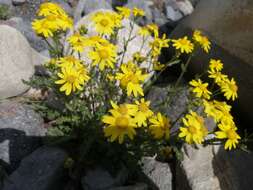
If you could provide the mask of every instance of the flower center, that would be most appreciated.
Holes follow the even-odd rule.
[[[100,22],[101,25],[105,27],[109,24],[109,21],[106,19],[102,19]]]
[[[122,104],[124,105],[120,105],[118,109],[118,110],[122,115],[126,115],[128,113],[128,109],[126,105]]]
[[[109,55],[107,51],[103,49],[104,50],[98,50],[99,55],[101,59],[105,59],[108,58]]]
[[[196,127],[192,125],[190,125],[188,129],[191,134],[195,134],[197,131]]]
[[[129,79],[132,83],[137,84],[139,83],[139,80],[137,76],[133,74],[129,77]]]
[[[143,112],[147,112],[149,110],[148,106],[144,103],[140,103],[139,108],[140,111]]]
[[[236,139],[237,134],[236,133],[234,130],[231,129],[227,131],[227,132],[228,139],[232,139],[230,140]]]
[[[116,120],[116,126],[118,126],[120,128],[124,129],[128,127],[129,123],[129,121],[127,117],[121,116],[119,117],[117,117]]]
[[[66,81],[70,83],[74,83],[76,79],[76,76],[74,75],[69,75],[68,77],[67,75]]]
[[[229,88],[234,92],[237,92],[238,88],[237,85],[234,84],[230,84]]]

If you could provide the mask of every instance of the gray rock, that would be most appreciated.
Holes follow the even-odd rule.
[[[125,186],[117,187],[109,189],[110,190],[148,190],[148,185],[144,183],[140,183],[133,185],[129,186]]]
[[[166,6],[166,14],[167,18],[173,21],[177,21],[181,19],[182,17],[183,19],[183,14],[178,10],[173,9],[171,6]]]
[[[142,162],[143,166],[142,165],[143,172],[148,178],[148,179],[153,183],[149,185],[153,186],[156,190],[157,187],[159,190],[171,190],[172,188],[172,175],[170,167],[168,164],[169,163],[163,163],[155,160],[155,158],[148,157],[144,157]]]
[[[0,4],[11,5],[12,5],[12,2],[9,0],[0,0]]]
[[[62,150],[58,148],[48,147],[41,147],[25,158],[22,161],[19,168],[9,176],[8,181],[6,180],[3,190],[48,190],[63,189],[65,184],[63,178],[64,180],[64,172],[63,165],[68,155]]]
[[[120,170],[116,176],[112,176],[107,170],[97,167],[99,168],[97,168],[90,170],[87,171],[85,176],[83,177],[82,178],[82,186],[84,190],[102,190],[111,188],[123,185],[125,182],[128,176],[128,170],[124,167]]]
[[[0,104],[0,159],[9,165],[8,169],[12,170],[16,168],[21,160],[23,158],[32,152],[41,145],[41,138],[45,136],[46,130],[43,125],[43,119],[36,113],[32,109],[27,106],[22,105],[16,102],[5,101]]]
[[[12,4],[16,6],[22,5],[28,1],[24,0],[12,0]]]
[[[200,146],[196,149],[188,145],[184,146],[184,159],[181,164],[177,166],[176,177],[177,180],[176,185],[178,190],[190,189],[195,190],[203,190],[201,189],[210,190],[247,190],[253,188],[253,183],[251,177],[253,174],[253,168],[252,163],[253,159],[251,154],[238,150],[229,152],[224,150],[224,148],[219,146],[210,146],[204,147]]]
[[[34,73],[34,63],[43,63],[47,58],[44,57],[31,48],[29,44],[22,34],[15,29],[9,26],[0,24],[0,43],[1,41],[0,50],[0,69],[1,71],[0,76],[2,80],[0,82],[0,99],[16,96],[24,92],[29,89],[29,86],[25,85],[22,80],[29,80]]]
[[[15,28],[23,34],[26,38],[32,47],[38,51],[40,51],[44,50],[48,48],[47,44],[39,37],[36,35],[31,26],[31,22],[28,20],[24,20],[23,18],[19,17],[14,17],[12,18],[11,18],[7,21],[5,23]]]
[[[77,5],[74,14],[74,21],[77,22],[85,15],[100,9],[107,9],[111,10],[112,8],[110,4],[105,0],[80,0]]]
[[[34,67],[32,61],[32,54],[31,49],[28,43],[21,33],[10,27],[5,25],[0,25],[0,43],[1,41],[0,50],[0,58],[1,56],[0,64],[0,68],[1,72],[0,76],[2,80],[0,82],[0,99],[18,95],[18,94],[22,93],[28,89],[28,85],[23,84],[22,80],[28,80],[33,75],[34,71]]]
[[[238,94],[239,98],[236,102],[235,107],[235,113],[240,113],[240,115],[246,123],[253,123],[253,113],[251,110],[253,103],[252,99],[253,93],[253,80],[252,76],[253,70],[253,41],[248,39],[253,39],[253,18],[251,13],[253,10],[253,5],[251,0],[243,0],[239,1],[235,0],[227,0],[221,1],[217,0],[207,1],[203,0],[198,3],[193,14],[182,21],[171,34],[171,38],[181,37],[185,35],[191,35],[194,29],[200,29],[208,36],[212,43],[212,48],[210,54],[206,54],[201,51],[196,54],[192,60],[189,69],[189,73],[193,76],[197,73],[202,73],[208,66],[210,58],[221,59],[224,64],[223,72],[234,78],[237,82],[239,89]]]

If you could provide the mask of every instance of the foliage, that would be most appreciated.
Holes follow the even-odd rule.
[[[0,4],[0,20],[7,20],[9,17],[10,16],[9,9],[8,5]]]

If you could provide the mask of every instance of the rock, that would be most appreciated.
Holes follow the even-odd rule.
[[[171,190],[172,188],[172,175],[170,167],[168,164],[169,163],[163,163],[155,160],[155,158],[148,157],[144,157],[142,162],[143,166],[142,165],[143,172],[146,176],[153,184],[149,184],[151,185],[155,188],[153,189],[166,190]]]
[[[26,1],[26,0],[12,0],[12,4],[16,6],[22,5],[27,2]]]
[[[162,102],[166,101],[167,97],[172,93],[172,89],[171,89],[173,84],[168,85],[163,87],[153,86],[150,90],[147,96],[147,99],[151,101],[151,105],[152,109],[158,112],[159,111],[168,115],[172,123],[177,122],[177,119],[186,113],[188,109],[187,104],[189,100],[188,98],[189,94],[188,85],[184,83],[179,89],[177,93],[172,96],[171,104],[168,106],[161,106],[161,102]]]
[[[0,104],[0,160],[4,161],[9,165],[8,169],[12,170],[16,168],[21,160],[23,158],[32,152],[41,145],[42,141],[42,137],[44,137],[46,133],[46,129],[43,126],[43,119],[36,113],[30,108],[28,106],[22,105],[16,102],[5,101]]]
[[[65,184],[64,181],[64,172],[63,165],[68,155],[62,150],[58,148],[48,147],[41,147],[25,158],[22,161],[19,168],[9,176],[8,180],[5,182],[3,190],[48,190],[63,189]]]
[[[65,1],[61,0],[53,0],[52,2],[56,3],[57,4],[62,7],[69,16],[73,16],[73,10],[71,6]]]
[[[168,18],[174,21],[176,21],[180,19],[184,16],[190,15],[193,11],[194,9],[190,1],[188,0],[166,0],[165,3],[166,10],[166,14]]]
[[[16,96],[24,92],[30,88],[24,84],[22,80],[29,80],[34,73],[34,63],[43,63],[46,59],[31,48],[29,44],[22,34],[15,29],[6,25],[0,25],[0,58],[1,56],[0,63],[0,68],[1,72],[0,77],[1,77],[0,86],[0,99]]]
[[[0,4],[9,5],[11,6],[12,4],[13,3],[9,0],[0,0]]]
[[[210,190],[220,190],[218,189],[227,190],[247,190],[253,188],[253,183],[251,177],[253,174],[253,168],[252,163],[253,159],[251,155],[245,152],[238,150],[229,152],[224,150],[224,148],[219,146],[209,146],[205,147],[199,146],[197,150],[187,144],[184,148],[184,159],[181,164],[177,166],[176,177],[177,180],[176,185],[178,190],[190,189],[195,190],[199,190],[203,189]]]
[[[134,28],[132,32],[132,36],[136,36],[133,40],[129,42],[126,53],[125,52],[124,62],[123,60],[124,63],[132,59],[133,54],[139,51],[141,47],[142,37],[138,35],[138,32],[140,28],[137,24],[134,24]],[[129,37],[130,29],[130,20],[126,19],[125,19],[121,22],[124,27],[123,29],[119,30],[118,37],[118,43],[116,44],[118,48],[118,52],[119,52],[123,51],[124,47],[124,39]],[[97,34],[92,23],[90,18],[92,14],[93,14],[97,12],[92,12],[94,13],[84,16],[74,27],[75,31],[83,25],[87,26],[88,32],[87,36],[92,36],[97,35]],[[145,41],[143,48],[142,49],[142,54],[145,55],[148,53],[149,45],[150,41],[154,38],[150,37]],[[83,52],[82,54],[81,52],[81,59],[86,61],[88,63],[90,60],[87,59],[87,52]],[[149,63],[145,62],[140,66],[144,68],[149,68]],[[65,45],[65,51],[67,52],[69,51],[69,47],[67,43]],[[109,10],[105,10],[101,9],[97,11],[107,11]],[[69,35],[73,34],[72,30]]]
[[[114,187],[120,186],[120,185],[124,184],[128,176],[128,172],[126,168],[122,168],[118,173],[116,176],[112,176],[107,170],[97,167],[97,168],[90,170],[87,171],[85,176],[83,177],[82,178],[82,186],[84,190],[101,190],[108,189]]]
[[[181,22],[172,33],[170,37],[173,38],[181,37],[185,35],[191,35],[193,30],[198,29],[202,30],[210,39],[212,43],[212,48],[209,55],[204,54],[202,51],[198,52],[192,60],[189,71],[193,77],[197,73],[202,73],[207,67],[210,58],[221,59],[224,64],[224,73],[228,74],[230,78],[233,77],[237,82],[239,89],[239,98],[236,102],[235,107],[235,113],[240,113],[240,116],[245,124],[253,122],[253,113],[250,108],[253,106],[252,95],[253,97],[253,80],[252,76],[253,70],[253,41],[248,39],[253,39],[253,17],[251,13],[253,10],[253,5],[251,0],[245,0],[239,1],[235,0],[225,1],[214,0],[210,1],[200,1],[197,5],[193,14],[188,17]]]
[[[74,21],[77,22],[85,15],[91,13],[100,9],[107,9],[111,10],[112,8],[110,4],[105,0],[80,0],[77,5],[75,10],[74,17]]]
[[[31,24],[29,20],[24,20],[23,18],[19,17],[15,17],[11,18],[7,21],[5,23],[15,28],[23,34],[27,39],[32,47],[38,51],[41,51],[47,49],[48,47],[45,41],[44,41],[39,37],[36,35],[31,26]]]
[[[109,189],[110,190],[148,190],[148,188],[147,184],[143,183],[139,183],[134,185],[129,186],[125,186],[117,187]]]
[[[181,19],[182,17],[183,19],[183,17],[182,13],[178,10],[173,9],[171,6],[166,6],[166,14],[167,18],[173,21],[177,21]]]

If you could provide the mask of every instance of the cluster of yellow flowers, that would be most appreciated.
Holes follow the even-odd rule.
[[[61,31],[65,31],[73,27],[73,21],[65,12],[61,7],[56,4],[48,2],[41,5],[39,9],[37,15],[43,17],[42,19],[35,19],[32,24],[32,27],[36,32],[39,35],[46,38],[51,37],[53,37],[55,33]]]
[[[103,116],[102,121],[108,125],[104,130],[106,137],[110,137],[111,142],[118,140],[120,144],[124,142],[125,136],[129,137],[132,140],[136,134],[136,129],[141,127],[146,128],[143,130],[148,130],[156,139],[160,139],[164,137],[165,139],[169,139],[170,127],[170,123],[168,118],[159,113],[156,116],[153,112],[149,107],[150,105],[150,101],[146,101],[142,97],[140,101],[136,100],[134,104],[126,104],[128,103],[118,105],[111,101],[112,109],[108,111],[112,114]],[[151,123],[148,128],[148,122]]]
[[[88,96],[93,92],[86,93],[87,91],[83,86],[95,84],[92,88],[98,87],[100,82],[114,85],[118,90],[118,94],[113,94],[111,103],[112,109],[108,110],[110,114],[103,115],[102,119],[105,135],[111,141],[117,141],[122,144],[127,136],[132,140],[137,133],[136,131],[138,127],[152,134],[155,139],[169,139],[171,124],[168,118],[160,113],[154,114],[150,107],[150,102],[143,99],[144,93],[143,86],[150,75],[155,70],[162,71],[169,65],[164,65],[159,63],[158,59],[162,49],[169,47],[171,42],[176,51],[176,60],[182,54],[193,54],[195,49],[199,47],[207,54],[210,50],[211,44],[207,37],[203,35],[200,31],[196,30],[190,40],[187,36],[182,38],[174,39],[168,39],[165,34],[161,36],[159,34],[158,26],[154,24],[149,24],[140,28],[138,34],[142,39],[140,50],[136,51],[131,60],[125,63],[124,58],[127,48],[128,43],[137,36],[130,36],[134,26],[134,20],[145,15],[143,10],[136,8],[131,9],[124,7],[117,7],[118,12],[102,11],[91,14],[90,19],[96,32],[95,36],[89,36],[86,27],[82,26],[78,29],[73,29],[73,22],[61,7],[53,3],[45,3],[41,5],[37,15],[43,18],[33,20],[32,26],[36,33],[45,39],[50,37],[60,39],[60,35],[68,29],[74,31],[68,35],[67,41],[71,49],[70,55],[66,55],[58,56],[50,61],[50,65],[54,67],[53,74],[54,83],[60,85],[59,92],[65,92],[66,96],[80,94],[82,95],[79,97]],[[204,113],[208,116],[212,117],[217,123],[219,130],[215,132],[216,138],[221,139],[227,139],[225,149],[235,148],[240,137],[236,132],[237,129],[230,113],[231,107],[224,102],[220,102],[215,100],[211,100],[215,94],[208,90],[208,83],[203,83],[200,78],[189,83],[196,98],[198,98],[202,101],[204,108]],[[178,132],[178,136],[190,144],[194,143],[200,144],[204,141],[206,136],[210,133],[205,125],[204,117],[191,110],[182,120],[183,125]],[[214,84],[218,85],[219,91],[223,93],[227,100],[235,100],[237,97],[237,86],[234,79],[229,80],[227,75],[221,73],[224,64],[219,60],[211,59],[208,72],[210,78],[214,80]],[[123,28],[122,21],[130,17],[131,15],[134,19],[130,24],[130,34],[128,39],[124,39],[124,52],[119,52],[119,48],[114,42],[119,30]],[[148,39],[148,51],[145,55],[142,50]],[[81,53],[87,54],[87,61],[82,60]],[[149,64],[147,69],[142,68],[142,63]],[[127,102],[122,104],[122,100]],[[103,102],[99,105],[107,104]],[[116,96],[122,96],[120,99]]]
[[[208,117],[212,117],[216,123],[219,130],[214,133],[217,139],[227,139],[225,145],[225,149],[229,149],[236,148],[236,144],[238,144],[240,137],[237,133],[237,128],[233,120],[233,117],[230,112],[232,107],[227,104],[228,103],[215,100],[211,100],[214,96],[218,94],[223,93],[227,100],[234,100],[238,97],[237,92],[238,88],[233,78],[229,80],[227,75],[220,73],[223,68],[223,63],[219,60],[211,59],[210,61],[208,73],[209,73],[208,77],[214,80],[213,84],[217,84],[219,88],[214,94],[208,90],[208,83],[203,83],[201,79],[192,80],[189,84],[192,86],[192,92],[194,93],[195,97],[200,98],[204,107],[204,112]],[[191,112],[191,116],[187,115],[183,122],[186,127],[180,127],[181,132],[178,137],[185,137],[186,142],[191,143],[201,144],[209,132],[206,128],[204,123],[204,119],[200,116],[193,112]]]

